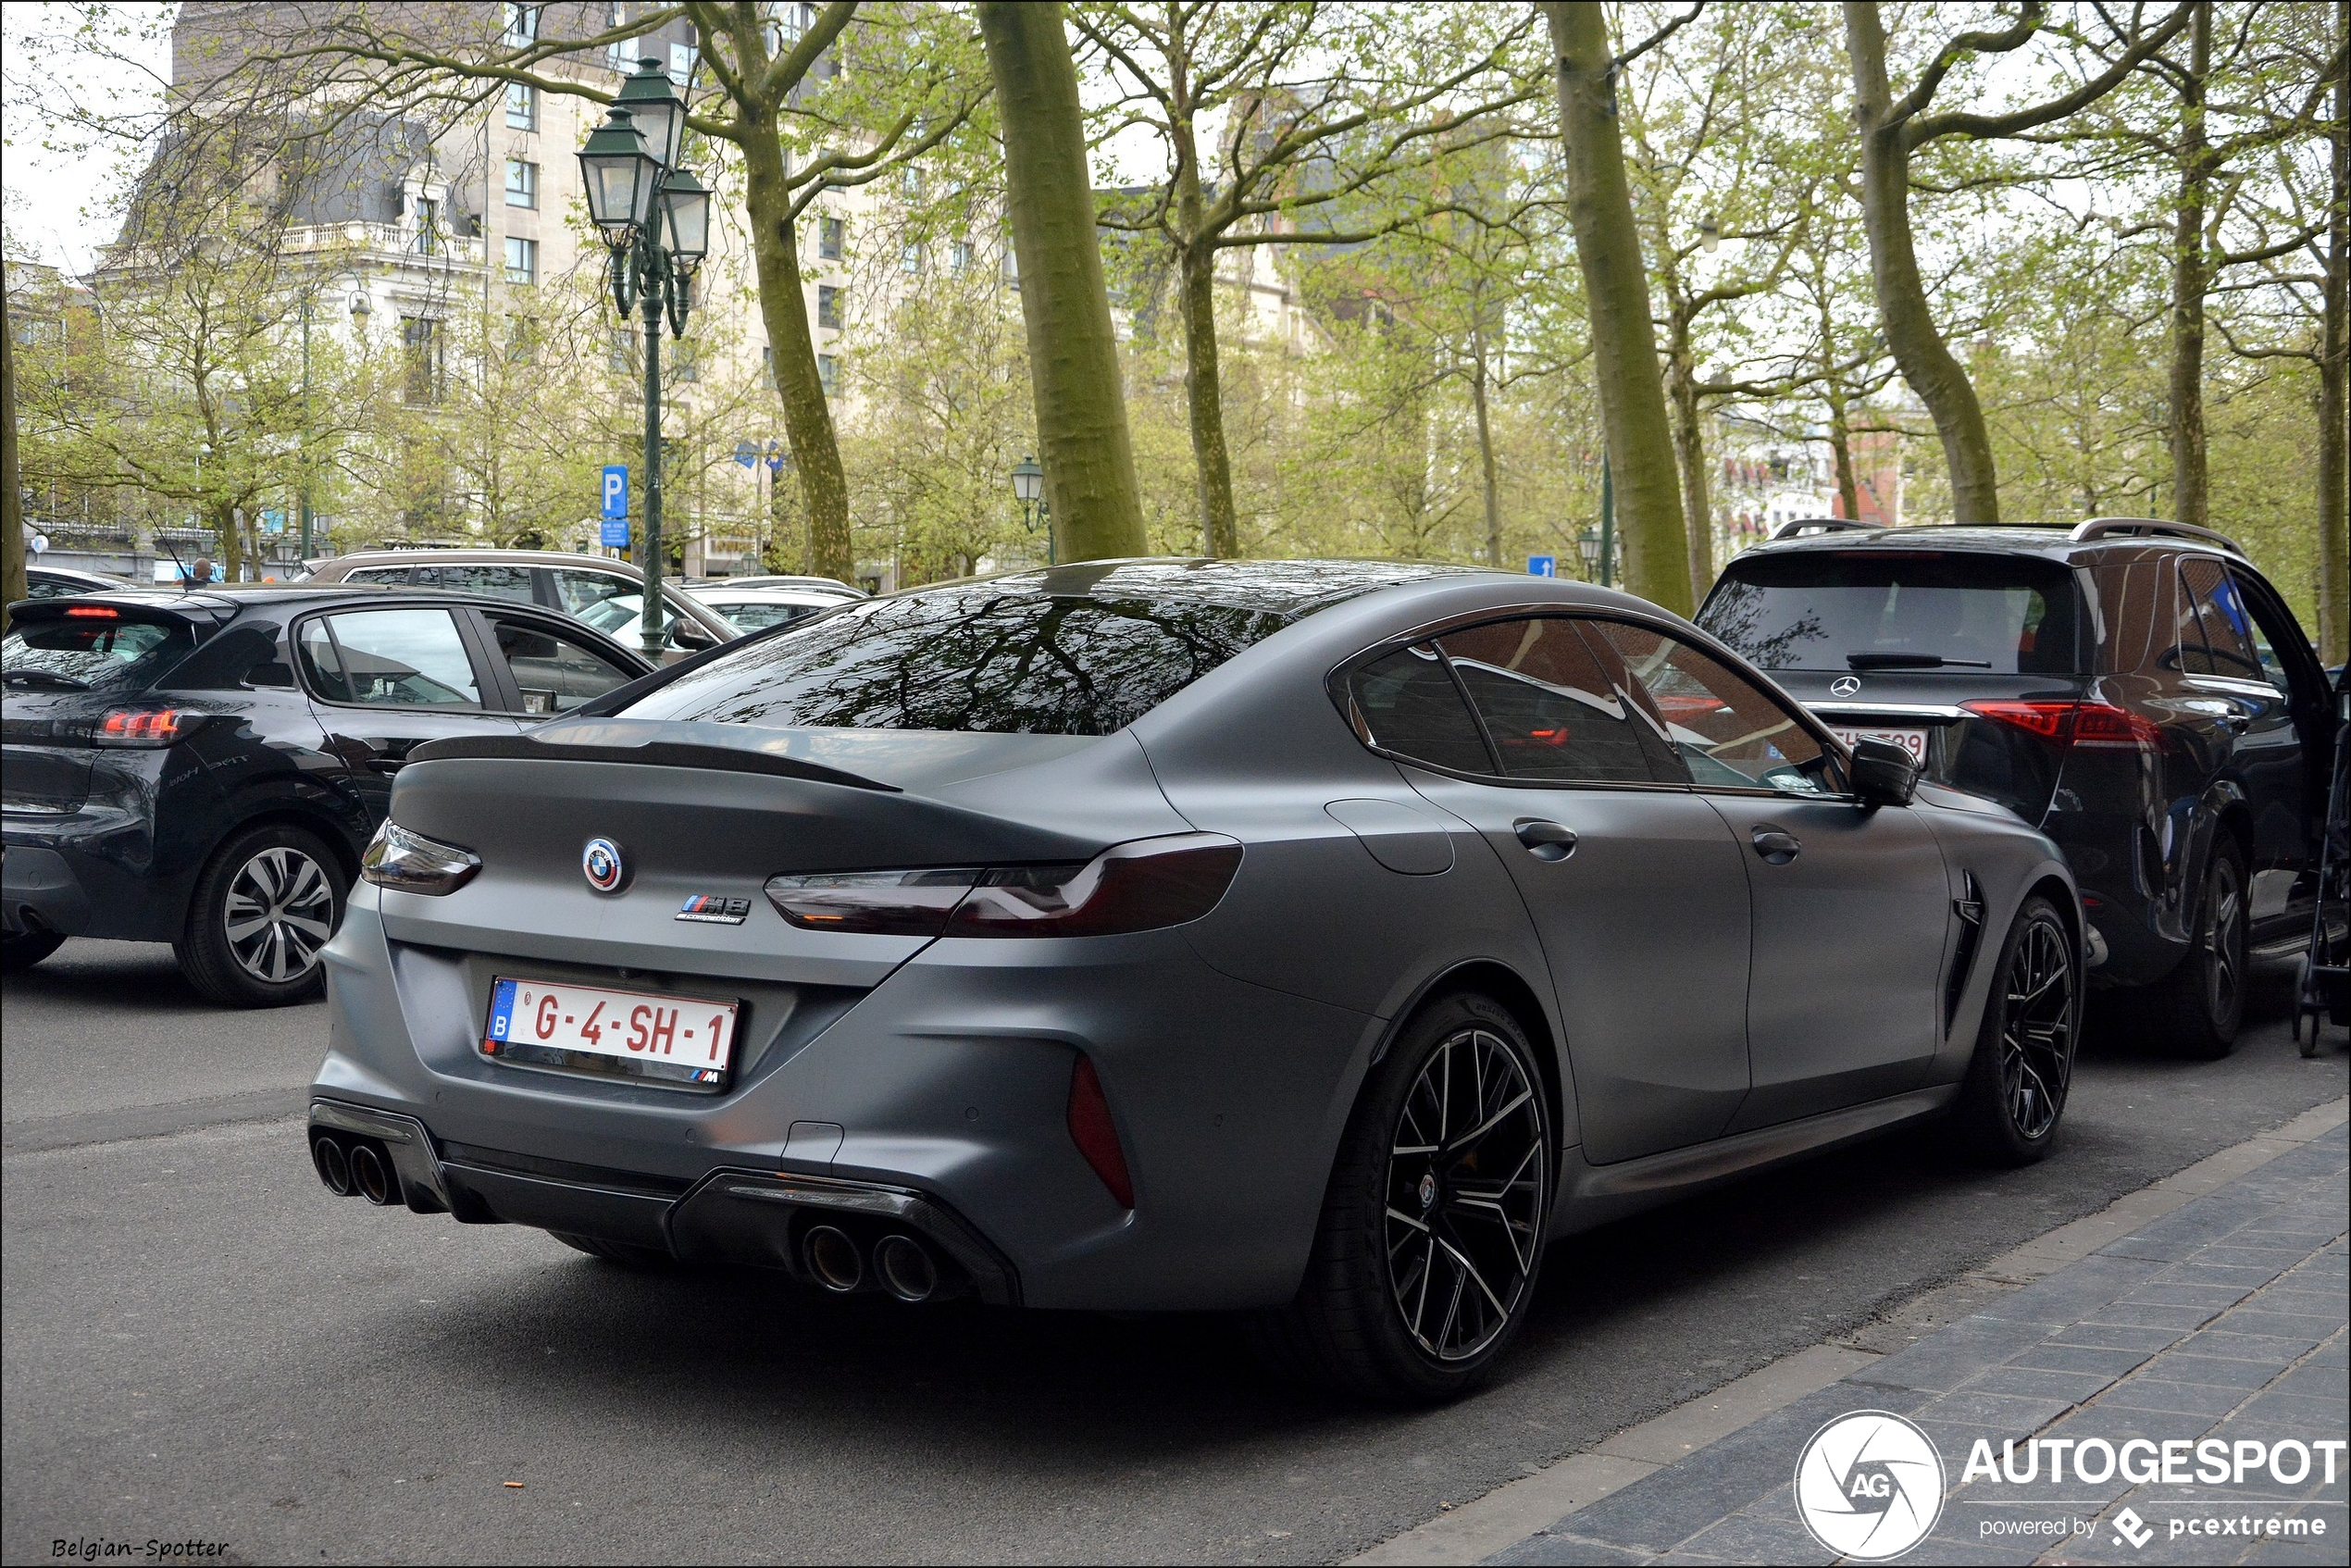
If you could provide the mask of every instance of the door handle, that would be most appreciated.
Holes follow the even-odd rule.
[[[1750,840],[1756,852],[1771,865],[1781,865],[1792,862],[1801,851],[1800,841],[1793,835],[1781,828],[1766,826],[1754,828]]]
[[[1573,854],[1578,843],[1578,834],[1563,825],[1545,819],[1523,818],[1513,823],[1514,833],[1522,844],[1537,858],[1550,862],[1561,861]]]
[[[2252,722],[2251,716],[2240,711],[2233,711],[2220,716],[2220,725],[2233,734],[2242,735],[2250,728]]]

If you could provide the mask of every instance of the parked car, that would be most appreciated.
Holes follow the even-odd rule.
[[[689,586],[687,591],[700,603],[724,616],[741,634],[801,621],[828,609],[861,601],[865,595],[852,595],[835,590],[770,587],[740,587],[727,581],[714,580]],[[641,597],[629,602],[641,604]]]
[[[722,1259],[784,1269],[822,1288],[1053,1308],[1254,1310],[1269,1354],[1311,1375],[1384,1399],[1444,1399],[1481,1378],[1525,1320],[1547,1241],[1768,1164],[1946,1114],[1991,1159],[2035,1160],[2056,1138],[2070,1080],[2081,983],[2079,901],[2056,846],[2003,809],[1917,778],[1898,748],[1845,744],[1715,638],[1623,593],[1493,571],[1352,562],[1093,561],[870,599],[678,666],[524,737],[453,739],[414,753],[330,953],[330,1048],[312,1089],[311,1154],[329,1188],[463,1220],[541,1226],[582,1251],[637,1265]]]
[[[827,577],[782,575],[753,576],[691,579],[689,587],[759,588],[810,589],[856,598],[870,597],[868,591],[862,587]]]
[[[93,592],[115,591],[134,586],[131,579],[112,575],[49,566],[27,565],[27,598],[38,600]]]
[[[549,608],[580,619],[613,599],[630,595],[641,616],[643,576],[635,564],[607,557],[538,551],[433,549],[353,553],[316,566],[306,581],[411,585],[487,595]],[[663,588],[669,616],[666,629],[667,656],[675,658],[723,643],[741,635],[729,620],[698,603],[672,581]],[[592,623],[609,630],[616,618],[608,609]],[[638,632],[616,633],[633,648],[641,645]]]
[[[458,736],[514,736],[527,724],[567,712],[646,673],[651,666],[626,646],[542,608],[409,589],[256,585],[113,592],[17,604],[0,651],[3,867],[0,872],[0,956],[10,973],[40,961],[71,935],[171,942],[191,982],[209,999],[229,1005],[272,1006],[315,996],[322,980],[318,959],[408,752],[422,741]]]
[[[2332,744],[2326,681],[2307,639],[2280,593],[2224,535],[2157,520],[2102,518],[2070,527],[1878,529],[1835,521],[1794,524],[1729,562],[1698,622],[1755,662],[1849,740],[1869,736],[1904,745],[1930,778],[1996,801],[2063,847],[2082,887],[2095,983],[2125,989],[2146,1031],[2209,1056],[2232,1050],[2243,1016],[2248,961],[2296,950],[2311,931],[2314,859]]]

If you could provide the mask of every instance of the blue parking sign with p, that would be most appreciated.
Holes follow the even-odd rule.
[[[628,470],[625,465],[610,465],[602,469],[602,513],[601,543],[607,547],[627,548],[629,543],[628,522]]]

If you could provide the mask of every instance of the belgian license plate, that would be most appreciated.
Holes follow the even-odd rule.
[[[1926,763],[1928,732],[1924,728],[1832,727],[1832,733],[1849,747],[1863,740],[1877,740],[1902,747],[1922,768]]]
[[[740,1002],[612,989],[574,984],[496,977],[480,1047],[481,1054],[502,1062],[603,1076],[650,1080],[706,1092],[723,1089],[729,1077]]]

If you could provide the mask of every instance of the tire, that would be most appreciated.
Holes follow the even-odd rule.
[[[657,1249],[571,1233],[549,1232],[554,1238],[570,1248],[601,1260],[632,1269],[644,1270],[673,1269],[680,1265],[668,1252]]]
[[[2165,978],[2140,990],[2133,1004],[2148,1038],[2170,1049],[2202,1060],[2219,1060],[2232,1053],[2243,1023],[2248,974],[2246,870],[2244,852],[2233,835],[2217,835],[2198,897],[2194,937],[2188,952]]]
[[[44,931],[0,934],[0,973],[16,974],[28,970],[57,950],[67,939],[62,934]]]
[[[317,954],[341,923],[348,890],[341,864],[320,838],[300,828],[265,824],[231,836],[216,852],[195,883],[181,940],[173,946],[182,971],[198,993],[219,1005],[250,1008],[282,1006],[307,1001],[323,990],[323,968]]]
[[[1286,1375],[1358,1397],[1393,1403],[1434,1403],[1462,1395],[1482,1383],[1525,1322],[1541,1263],[1557,1148],[1539,1070],[1524,1031],[1509,1011],[1484,994],[1442,995],[1424,1004],[1370,1073],[1341,1141],[1302,1286],[1290,1305],[1254,1320],[1251,1336],[1262,1358]]]
[[[2014,1167],[2036,1163],[2054,1146],[2063,1112],[2081,1029],[2084,990],[2080,957],[2065,918],[2050,901],[2035,896],[2021,905],[2003,945],[1975,1050],[1954,1113],[1954,1126],[1964,1151],[1984,1164]]]

